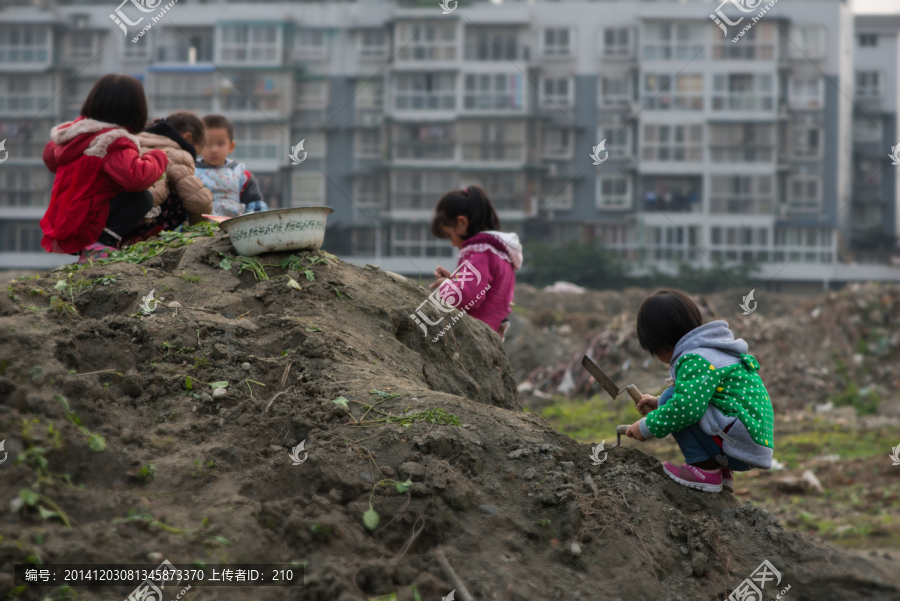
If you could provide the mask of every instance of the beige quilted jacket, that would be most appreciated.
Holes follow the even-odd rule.
[[[159,149],[165,152],[169,160],[164,179],[157,181],[150,189],[153,199],[154,207],[147,217],[155,217],[159,212],[158,207],[165,201],[171,189],[182,202],[189,215],[190,225],[203,220],[201,214],[212,214],[212,192],[204,187],[200,179],[195,176],[195,162],[191,155],[172,140],[163,136],[144,132],[138,135],[142,150]]]

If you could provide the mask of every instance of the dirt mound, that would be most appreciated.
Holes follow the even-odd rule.
[[[550,428],[542,418],[521,412],[512,367],[494,332],[480,322],[465,316],[435,343],[409,317],[428,295],[410,280],[340,262],[324,253],[265,255],[249,265],[235,257],[226,236],[175,241],[156,256],[14,281],[0,302],[0,437],[12,459],[0,464],[0,595],[11,589],[13,563],[149,563],[163,557],[174,563],[306,563],[305,585],[302,589],[193,587],[187,600],[289,599],[349,601],[396,593],[398,600],[439,599],[459,585],[440,560],[441,547],[449,565],[475,599],[722,599],[768,558],[797,599],[897,599],[900,577],[879,558],[866,559],[781,527],[775,517],[727,495],[705,495],[679,486],[662,475],[659,462],[637,451],[616,447],[600,465],[592,465],[589,448]],[[78,591],[82,599],[122,598],[131,591],[95,588]],[[21,599],[42,599],[54,589],[33,587],[18,592]],[[152,289],[160,303],[146,316],[139,306]],[[289,454],[303,440],[308,457],[297,466]]]

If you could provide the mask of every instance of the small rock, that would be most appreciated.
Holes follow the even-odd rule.
[[[477,509],[481,513],[498,516],[500,515],[500,510],[496,506],[490,505],[479,505]]]
[[[396,273],[388,271],[384,271],[385,275],[386,275],[393,280],[398,283],[404,283],[408,280],[406,277]]]
[[[220,388],[213,391],[212,396],[211,398],[216,400],[225,398],[227,395],[227,390],[224,388]]]
[[[575,557],[579,557],[581,555],[582,551],[581,546],[577,543],[572,543],[570,546],[569,551],[571,555]]]
[[[337,418],[343,418],[349,415],[349,409],[341,405],[334,405],[331,410],[332,415]]]
[[[365,267],[365,269],[376,271],[374,270],[380,270],[380,267],[376,265],[372,264],[366,264]]]
[[[162,553],[156,552],[151,552],[146,555],[149,562],[155,563],[159,563],[163,561],[164,557]]]
[[[700,577],[705,573],[708,565],[708,559],[707,555],[701,552],[697,552],[692,555],[690,564],[692,572],[695,577]]]
[[[174,301],[166,305],[170,308],[181,308],[182,306],[178,301]]]
[[[426,470],[425,466],[415,462],[404,462],[399,469],[400,477],[404,480],[408,478],[414,481],[424,481]]]
[[[422,482],[413,482],[410,488],[410,494],[413,496],[425,496],[427,493],[427,489],[426,485]]]
[[[509,459],[516,459],[522,456],[524,449],[519,449],[511,452],[507,455]]]
[[[689,549],[685,546],[681,546],[679,550],[684,555],[689,555],[690,553]]]
[[[337,504],[341,504],[343,500],[342,492],[336,488],[332,488],[328,494],[328,498],[332,503]]]
[[[573,472],[575,466],[573,462],[560,462],[560,466],[564,473],[568,474]]]
[[[391,466],[385,465],[380,466],[381,471],[386,478],[391,478],[391,479],[395,478],[397,475],[396,469],[395,471]]]
[[[251,367],[250,363],[246,362],[244,362],[243,364],[242,362],[241,368],[246,371],[248,371],[252,368]]]
[[[225,344],[219,343],[215,343],[212,348],[211,357],[215,360],[219,360],[228,358],[228,350]]]
[[[525,470],[523,474],[523,478],[527,480],[531,480],[535,478],[536,476],[536,470],[532,467],[530,467]]]
[[[460,356],[458,352],[454,352],[454,353],[452,356],[452,360],[456,361],[459,360]]]
[[[213,397],[209,394],[205,392],[201,392],[199,396],[199,400],[206,403],[210,403],[213,401]]]

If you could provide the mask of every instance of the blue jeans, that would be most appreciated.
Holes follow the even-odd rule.
[[[697,422],[680,431],[673,432],[672,435],[685,458],[686,463],[695,464],[714,458],[719,464],[734,471],[748,471],[754,468],[745,462],[729,457],[723,453],[712,437],[704,433]],[[674,393],[674,388],[670,387],[665,390],[658,400],[658,407],[664,406]]]

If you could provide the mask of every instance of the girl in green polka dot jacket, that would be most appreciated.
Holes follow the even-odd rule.
[[[735,339],[726,322],[721,320],[703,324],[698,307],[682,292],[662,289],[644,300],[637,314],[637,335],[642,348],[670,366],[670,387],[659,397],[644,395],[637,408],[645,417],[629,427],[627,435],[641,441],[672,434],[685,457],[686,464],[677,466],[666,461],[663,466],[667,475],[682,485],[708,492],[734,491],[733,472],[756,468],[770,469],[774,445],[772,404],[758,372],[760,365],[748,352],[748,344],[742,339]]]

